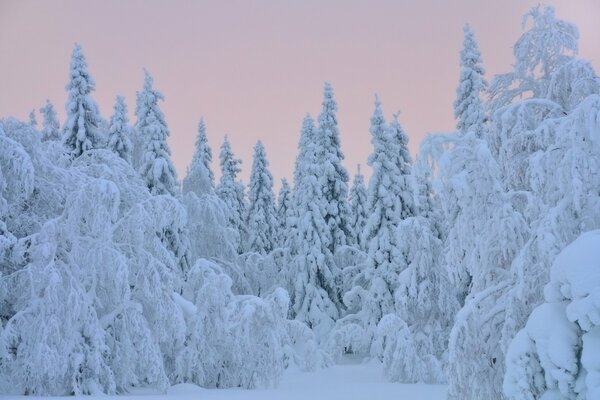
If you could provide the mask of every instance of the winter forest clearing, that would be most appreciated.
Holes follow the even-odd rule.
[[[464,399],[555,400],[600,400],[600,79],[589,62],[577,56],[579,34],[576,26],[557,17],[552,7],[535,7],[525,15],[522,35],[514,45],[514,69],[486,80],[482,56],[473,29],[465,25],[455,103],[456,131],[427,135],[413,161],[399,114],[387,115],[379,97],[375,96],[370,125],[372,152],[367,162],[371,174],[358,172],[351,181],[345,168],[333,84],[325,82],[319,114],[302,118],[294,172],[276,194],[265,145],[256,142],[248,185],[240,180],[241,162],[226,136],[218,153],[219,177],[215,176],[207,122],[200,118],[193,158],[181,182],[172,163],[167,120],[161,108],[164,98],[147,69],[137,95],[132,124],[124,97],[117,96],[111,118],[102,117],[93,96],[95,82],[81,45],[72,50],[67,87],[66,119],[61,123],[50,100],[26,122],[9,116],[0,120],[0,394],[18,396],[121,395],[126,398],[287,399]]]

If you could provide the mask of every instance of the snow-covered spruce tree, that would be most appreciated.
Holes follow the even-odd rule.
[[[212,151],[208,143],[206,131],[206,125],[204,119],[205,118],[201,118],[198,124],[198,127],[196,141],[196,150],[194,154],[194,159],[192,162],[194,163],[197,157],[204,165],[209,177],[210,183],[212,188],[214,188],[214,174],[211,167],[212,161]]]
[[[360,250],[365,251],[366,249],[366,245],[363,239],[363,234],[367,219],[368,219],[367,204],[367,190],[365,185],[364,178],[360,170],[360,163],[357,167],[357,171],[354,177],[353,184],[351,188],[349,198],[352,211],[352,222],[353,242]]]
[[[506,373],[503,386],[504,394],[511,400],[528,400],[541,398],[580,399],[594,399],[600,397],[600,367],[599,363],[600,321],[598,317],[600,310],[598,299],[600,291],[600,230],[586,232],[568,246],[555,259],[550,274],[550,281],[544,289],[545,302],[534,309],[524,327],[511,342],[506,355]]]
[[[253,162],[248,189],[249,202],[245,218],[247,234],[245,241],[246,251],[259,253],[264,255],[270,252],[276,247],[277,223],[277,217],[274,198],[272,176],[268,168],[269,165],[264,147],[261,141],[258,141],[254,147],[254,151]]]
[[[175,170],[170,157],[170,151],[167,141],[169,133],[163,114],[157,102],[164,99],[163,95],[153,88],[153,77],[145,70],[144,86],[141,91],[137,93],[137,105],[136,112],[137,118],[136,129],[144,141],[144,150],[139,171],[151,193],[156,195],[165,194],[176,195],[178,191],[178,184]]]
[[[185,178],[182,183],[183,199],[188,215],[187,220],[193,259],[204,258],[216,258],[223,261],[232,261],[237,253],[237,234],[227,223],[228,210],[226,204],[216,195],[209,171],[205,162],[207,144],[201,140],[197,140],[195,152]]]
[[[278,228],[277,241],[280,247],[283,247],[287,241],[292,215],[292,191],[287,179],[283,178],[281,182],[281,187],[277,199],[277,214]]]
[[[465,133],[470,130],[473,129],[478,137],[482,137],[484,133],[485,110],[484,105],[480,97],[482,92],[486,90],[487,84],[484,77],[485,71],[482,65],[481,55],[473,31],[467,23],[463,28],[464,34],[463,46],[460,55],[460,76],[454,104],[454,115],[457,121],[457,128],[459,132]]]
[[[44,141],[51,140],[60,140],[60,127],[57,116],[56,112],[53,105],[50,100],[46,100],[46,105],[39,110],[43,117],[42,129],[43,139]]]
[[[66,87],[68,94],[68,99],[66,105],[66,110],[67,118],[63,127],[63,140],[72,157],[77,157],[86,151],[95,148],[102,147],[105,141],[104,134],[101,130],[102,121],[96,103],[91,97],[91,93],[95,88],[95,82],[89,73],[86,60],[80,45],[76,44],[73,50],[70,67],[70,80]]]
[[[336,114],[337,110],[337,104],[334,98],[333,88],[327,81],[324,85],[324,92],[321,112],[318,118],[318,141],[320,148],[318,154],[319,162],[323,164],[323,175],[320,180],[327,205],[325,209],[325,218],[331,237],[328,245],[333,255],[342,246],[351,244],[352,233],[351,228],[351,213],[348,201],[348,174],[342,163],[344,156],[341,150],[340,140]]]
[[[231,227],[236,231],[238,238],[236,242],[236,248],[239,253],[243,253],[244,249],[241,241],[245,234],[245,225],[246,207],[244,193],[244,186],[242,182],[237,180],[237,176],[241,170],[240,166],[241,160],[235,157],[233,153],[227,136],[226,135],[220,150],[220,159],[221,175],[219,184],[216,189],[216,192],[219,197],[228,207],[228,220]]]
[[[317,138],[316,133],[315,120],[307,113],[303,119],[298,146],[298,154],[295,161],[293,176],[293,182],[292,201],[288,231],[285,246],[290,257],[297,255],[297,250],[296,246],[299,242],[297,237],[299,212],[302,196],[300,192],[300,184],[309,165],[307,160],[312,157],[311,152],[314,152]],[[287,277],[292,285],[293,276]],[[293,289],[290,292],[293,302]],[[292,271],[286,271],[289,273]]]
[[[33,110],[28,114],[29,123],[32,127],[36,127],[37,125],[37,121],[35,113],[35,110]]]
[[[367,205],[369,215],[364,232],[364,239],[367,246],[367,259],[363,270],[356,278],[354,287],[344,295],[344,302],[351,313],[339,321],[338,326],[339,335],[344,336],[344,331],[361,329],[363,333],[359,343],[351,343],[352,352],[368,352],[377,330],[377,325],[384,315],[394,313],[394,292],[398,286],[399,273],[408,266],[407,260],[400,247],[397,231],[401,221],[414,215],[414,196],[410,180],[410,161],[403,132],[396,119],[392,124],[386,124],[379,100],[376,96],[370,131],[372,136],[373,152],[369,158],[369,164],[374,169],[369,183]]]
[[[117,96],[114,107],[114,112],[111,117],[109,130],[108,147],[111,150],[126,161],[131,163],[133,147],[131,139],[132,131],[128,124],[127,107],[123,96]]]
[[[325,216],[328,205],[320,180],[323,175],[324,164],[320,160],[321,145],[315,140],[309,140],[313,135],[307,129],[312,121],[306,118],[303,127],[304,141],[301,137],[301,148],[296,172],[299,180],[295,182],[294,194],[295,220],[294,233],[291,237],[292,259],[289,275],[293,296],[292,310],[296,319],[307,324],[315,333],[319,342],[326,339],[339,315],[338,307],[339,297],[335,279],[338,273],[331,250],[330,242],[332,238]]]

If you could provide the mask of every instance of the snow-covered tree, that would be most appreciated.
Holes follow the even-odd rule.
[[[533,98],[544,98],[548,92],[553,73],[571,60],[573,55],[577,54],[579,33],[577,28],[574,24],[556,18],[554,8],[550,6],[538,6],[531,9],[523,18],[522,24],[524,29],[529,20],[533,21],[531,27],[519,39],[513,47],[513,51],[515,58],[514,71],[496,76],[493,80],[490,89],[492,110],[510,103],[514,99],[529,93]]]
[[[216,192],[219,197],[228,207],[228,218],[230,226],[237,232],[238,238],[236,246],[240,254],[244,251],[243,245],[241,241],[245,234],[245,224],[246,208],[243,183],[236,178],[241,171],[240,165],[242,160],[234,157],[228,138],[226,136],[221,147],[220,154],[220,159],[221,175],[219,184],[216,189]]]
[[[140,168],[140,172],[150,192],[157,195],[166,194],[176,195],[179,189],[175,169],[170,157],[170,151],[167,141],[169,133],[164,116],[157,102],[164,99],[163,95],[153,88],[153,77],[145,70],[144,86],[142,90],[137,93],[137,101],[136,114],[137,118],[136,129],[138,133],[144,140],[144,150]]]
[[[278,234],[277,240],[280,246],[284,246],[288,238],[292,215],[292,191],[288,182],[284,177],[281,182],[281,187],[277,199],[277,208]]]
[[[130,163],[133,149],[131,138],[131,129],[128,124],[127,109],[124,97],[122,96],[117,96],[114,108],[114,112],[111,117],[109,131],[108,148],[125,160]]]
[[[397,120],[390,124],[386,124],[379,99],[376,96],[374,109],[371,119],[370,131],[372,136],[373,151],[368,161],[374,170],[369,182],[367,202],[368,218],[365,225],[364,238],[367,248],[367,258],[362,271],[355,279],[355,286],[344,295],[344,302],[350,311],[349,315],[343,318],[338,325],[339,330],[347,330],[349,326],[359,326],[364,332],[363,345],[353,344],[353,351],[357,351],[356,347],[361,347],[363,351],[368,351],[377,329],[377,325],[383,316],[395,312],[394,291],[398,288],[399,275],[408,265],[406,256],[402,251],[397,232],[401,221],[414,215],[414,197],[410,176],[410,160],[406,146],[408,141]]]
[[[43,123],[42,128],[43,140],[60,140],[60,127],[57,116],[56,112],[53,105],[50,100],[46,100],[46,105],[39,110],[43,117]]]
[[[276,236],[278,231],[277,226],[277,217],[274,198],[272,176],[268,168],[269,165],[264,147],[261,141],[258,141],[254,147],[254,151],[253,162],[248,189],[249,202],[245,217],[247,233],[245,246],[247,251],[256,252],[262,254],[266,254],[273,250],[276,246],[277,241]]]
[[[473,31],[467,23],[463,28],[464,34],[463,46],[460,55],[460,73],[459,84],[456,93],[456,99],[454,103],[454,115],[457,120],[457,129],[464,134],[469,130],[473,129],[478,137],[482,137],[484,128],[485,114],[484,106],[481,97],[481,93],[485,90],[487,85],[484,77],[485,71],[482,65],[481,55]]]
[[[367,190],[365,185],[364,178],[360,170],[360,163],[357,167],[357,171],[354,177],[352,189],[351,187],[349,198],[352,211],[352,221],[353,243],[360,249],[364,251],[366,250],[366,245],[363,239],[363,234],[367,219],[368,219],[367,202]]]
[[[196,141],[196,150],[194,154],[194,160],[191,162],[195,162],[195,158],[199,158],[204,165],[209,177],[211,186],[214,188],[214,174],[211,167],[212,161],[212,151],[208,143],[206,131],[206,126],[205,122],[203,118],[201,118],[198,124],[198,127]]]
[[[66,105],[66,110],[67,118],[63,127],[63,139],[66,146],[73,157],[77,157],[86,151],[95,148],[102,147],[104,140],[104,132],[100,132],[102,123],[96,103],[91,97],[91,93],[95,88],[95,82],[89,73],[86,60],[80,45],[76,44],[73,50],[70,67],[70,80],[66,87],[68,94],[68,99]]]
[[[506,359],[506,372],[503,385],[504,394],[511,400],[528,400],[541,398],[580,399],[593,399],[600,396],[600,366],[599,362],[600,326],[598,297],[600,292],[600,270],[599,266],[600,254],[600,231],[595,230],[584,234],[563,250],[555,259],[550,274],[550,281],[544,289],[545,302],[534,309],[523,329],[516,334],[508,349]]]
[[[37,121],[35,113],[35,110],[33,110],[28,114],[29,123],[31,126],[36,127],[37,125]]]
[[[338,108],[334,96],[333,89],[330,83],[326,82],[324,86],[324,92],[321,112],[318,118],[318,142],[320,146],[318,153],[318,161],[323,164],[322,170],[323,174],[320,179],[326,203],[325,218],[332,239],[327,243],[333,255],[339,247],[348,244],[352,236],[351,225],[351,213],[347,198],[348,194],[348,174],[342,163],[344,156],[342,152],[336,113]]]
[[[338,306],[340,301],[336,281],[338,273],[330,243],[332,239],[330,230],[325,217],[328,204],[320,182],[323,173],[324,163],[319,162],[320,142],[301,139],[301,151],[302,158],[297,164],[299,168],[297,176],[299,180],[295,184],[295,212],[296,224],[291,246],[294,250],[291,269],[289,276],[293,288],[292,307],[296,319],[307,324],[321,341],[326,338],[339,315]],[[305,119],[304,129],[310,124],[310,119]],[[303,133],[309,133],[308,130],[303,129]]]

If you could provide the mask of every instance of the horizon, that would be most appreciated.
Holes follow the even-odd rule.
[[[338,116],[345,165],[352,180],[358,163],[367,177],[371,174],[366,160],[371,151],[369,124],[375,93],[379,95],[388,121],[394,112],[400,111],[400,122],[410,137],[410,153],[414,159],[420,142],[427,133],[454,130],[453,104],[458,77],[463,24],[470,23],[478,40],[488,81],[496,74],[509,71],[513,59],[512,46],[521,33],[521,16],[539,2],[515,0],[498,4],[472,4],[467,0],[445,4],[428,1],[417,5],[383,1],[373,4],[335,1],[323,6],[314,1],[300,3],[267,1],[258,3],[232,2],[225,4],[174,2],[127,2],[79,3],[73,0],[41,2],[29,1],[0,1],[0,46],[3,56],[0,90],[11,95],[0,97],[0,114],[26,120],[31,109],[37,110],[50,98],[64,123],[69,57],[75,42],[81,43],[97,87],[93,95],[104,118],[109,119],[116,95],[125,96],[131,125],[135,122],[135,92],[142,87],[144,67],[153,74],[156,88],[166,96],[161,104],[170,132],[169,144],[180,181],[192,156],[198,120],[205,118],[209,143],[213,151],[213,171],[219,177],[218,154],[224,135],[229,136],[235,155],[243,160],[241,178],[247,183],[254,143],[263,140],[277,191],[282,178],[291,178],[302,119],[307,112],[316,117],[320,111],[323,82],[331,81],[339,109]],[[600,33],[592,18],[600,13],[600,2],[588,1],[553,1],[544,3],[555,6],[557,17],[575,23],[579,29],[579,55],[598,66],[600,49],[594,41]],[[489,24],[491,16],[501,25]],[[430,12],[433,3],[439,12]]]

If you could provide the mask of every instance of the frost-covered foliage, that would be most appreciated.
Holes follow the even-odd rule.
[[[245,245],[246,251],[259,253],[265,255],[277,247],[277,237],[278,227],[273,188],[273,178],[268,168],[269,166],[264,147],[261,141],[258,141],[254,148],[253,162],[248,189],[249,204],[246,212],[245,221],[247,229],[247,235],[245,239]]]
[[[348,194],[348,174],[342,163],[344,156],[342,152],[336,113],[338,108],[334,96],[333,89],[330,83],[326,82],[324,86],[324,92],[321,112],[318,118],[317,142],[319,146],[317,154],[318,162],[322,164],[322,174],[319,178],[319,183],[324,194],[325,208],[325,218],[331,238],[328,243],[329,250],[334,254],[339,246],[350,244],[348,240],[352,237],[351,224],[351,213],[347,198]]]
[[[287,240],[287,236],[290,229],[292,214],[292,191],[287,179],[283,178],[281,182],[281,187],[277,197],[277,225],[278,227],[276,241],[280,246],[284,246]]]
[[[163,95],[153,88],[153,77],[145,70],[144,87],[137,95],[136,114],[137,118],[136,129],[142,140],[143,151],[140,163],[140,172],[147,186],[152,194],[165,194],[176,195],[179,190],[175,168],[170,157],[170,151],[167,141],[169,133],[164,116],[158,105],[158,101],[164,99]]]
[[[114,112],[111,118],[108,135],[108,148],[126,161],[131,163],[133,148],[131,137],[132,130],[128,124],[127,109],[124,97],[121,96],[117,96],[114,108]]]
[[[600,397],[600,231],[592,231],[582,235],[559,254],[551,267],[550,282],[545,286],[544,294],[545,302],[533,310],[525,326],[511,342],[506,355],[506,374],[504,380],[504,394],[511,400],[531,400],[541,398],[580,399],[594,399]]]
[[[331,247],[331,233],[325,217],[328,205],[322,185],[323,169],[325,164],[320,157],[321,145],[320,140],[312,130],[312,119],[305,118],[303,126],[296,172],[297,180],[294,189],[295,227],[290,241],[291,255],[291,267],[288,275],[292,289],[292,309],[296,319],[306,323],[315,333],[319,340],[323,340],[329,333],[339,315],[338,307],[340,302],[336,278],[339,274]]]
[[[484,105],[481,99],[481,94],[486,88],[487,84],[484,77],[485,71],[482,65],[481,54],[473,32],[469,25],[465,25],[463,46],[460,55],[460,71],[459,84],[456,91],[456,98],[454,104],[454,115],[457,120],[457,130],[463,133],[474,130],[476,136],[481,137],[483,134],[485,115]]]
[[[513,50],[515,58],[514,71],[496,76],[493,80],[490,89],[492,110],[510,103],[515,98],[528,94],[535,98],[547,98],[547,95],[553,92],[550,86],[552,75],[572,59],[578,50],[579,31],[574,24],[556,18],[554,8],[550,6],[537,6],[524,15],[522,23],[524,28],[530,19],[533,25],[524,33],[514,45]]]
[[[97,105],[91,96],[91,92],[95,89],[95,82],[89,73],[86,60],[80,45],[76,44],[73,50],[71,59],[69,81],[66,87],[68,94],[68,99],[66,105],[67,118],[63,128],[63,140],[72,157],[77,157],[88,150],[101,147],[105,144],[105,132],[101,131],[102,124]]]
[[[401,249],[398,240],[397,230],[402,220],[411,216],[414,209],[414,197],[410,180],[410,162],[405,135],[396,120],[390,124],[385,123],[380,101],[376,97],[370,131],[372,135],[373,152],[369,158],[369,164],[374,169],[369,184],[367,206],[369,216],[365,224],[364,237],[368,254],[365,267],[359,278],[364,283],[355,287],[344,296],[344,302],[349,309],[354,308],[351,304],[357,301],[361,303],[357,312],[367,336],[367,341],[372,340],[378,323],[383,316],[394,312],[394,292],[398,286],[400,272],[407,267],[407,260]],[[356,317],[348,316],[343,319],[349,321]]]
[[[212,161],[212,150],[209,145],[208,142],[206,130],[206,126],[205,122],[203,118],[201,118],[198,124],[197,135],[195,144],[196,148],[192,162],[195,162],[196,158],[197,158],[203,163],[205,168],[208,173],[209,178],[211,187],[214,188],[214,174],[211,167]]]
[[[228,225],[228,215],[229,211],[226,205],[215,193],[209,171],[204,160],[206,153],[206,143],[197,139],[195,152],[187,174],[182,183],[183,199],[187,212],[187,227],[191,241],[192,259],[205,258],[215,258],[226,261],[233,260],[237,252],[235,245],[239,239],[236,231]]]
[[[363,234],[368,216],[367,193],[367,189],[365,185],[364,178],[360,170],[360,165],[358,165],[356,174],[355,174],[352,187],[349,196],[352,213],[352,221],[353,243],[361,250],[366,250],[366,245]]]
[[[46,104],[39,110],[43,117],[42,130],[43,140],[60,140],[60,126],[56,112],[53,105],[50,100],[46,100]]]
[[[294,363],[305,369],[313,369],[323,361],[316,348],[314,335],[304,326],[286,319],[289,305],[289,297],[283,289],[277,289],[265,298],[235,295],[231,291],[232,281],[217,264],[200,259],[190,271],[183,293],[183,298],[177,295],[175,297],[185,311],[188,324],[186,347],[178,361],[177,380],[197,383],[206,387],[233,387],[252,388],[274,386],[287,364]]]
[[[220,150],[220,159],[221,175],[219,184],[216,189],[216,192],[219,197],[228,207],[228,218],[230,226],[237,232],[238,242],[235,244],[238,252],[242,253],[244,249],[242,239],[245,235],[245,226],[246,206],[244,194],[244,184],[236,178],[241,171],[240,165],[242,161],[234,157],[227,135],[225,137]]]

